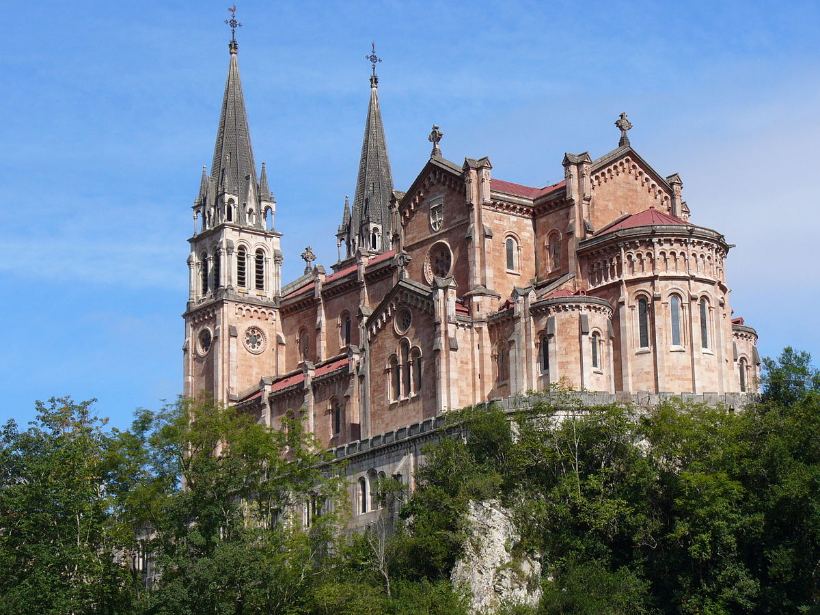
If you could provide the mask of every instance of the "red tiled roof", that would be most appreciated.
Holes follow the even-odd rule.
[[[604,227],[598,234],[612,232],[620,230],[644,226],[661,225],[689,225],[685,220],[653,208],[650,208],[641,212],[631,215],[608,227]]]
[[[262,394],[261,390],[257,390],[257,391],[250,393],[246,396],[237,401],[240,403],[243,402],[251,401],[258,398],[261,398]]]
[[[736,318],[732,318],[731,323],[734,325],[739,325],[743,326],[745,322],[743,317],[734,317]]]
[[[327,363],[316,368],[314,375],[314,377],[318,377],[330,373],[348,365],[349,361],[348,357],[343,357]]]
[[[389,250],[374,257],[368,262],[367,267],[374,265],[387,260],[391,258],[395,255],[395,250]]]
[[[331,373],[348,365],[349,361],[349,357],[341,357],[317,367],[314,373],[314,377],[318,377],[327,374]],[[271,387],[271,392],[274,393],[288,388],[294,385],[304,382],[304,372],[300,372],[285,377],[273,383]]]
[[[536,187],[531,187],[519,184],[498,179],[491,179],[491,190],[526,198],[533,200],[550,193],[565,186],[565,180],[552,185],[540,188]]]
[[[305,284],[289,292],[282,297],[284,298],[289,297],[297,294],[309,288],[313,287],[315,281],[311,280]]]
[[[467,314],[471,313],[468,307],[457,301],[455,304],[455,309],[457,313]]]
[[[329,275],[325,279],[325,283],[327,283],[346,276],[353,272],[357,270],[357,264],[353,264]]]
[[[565,289],[558,289],[549,293],[542,298],[547,299],[564,297],[568,297],[577,296],[578,293]]]
[[[271,392],[277,392],[285,389],[293,385],[300,383],[304,381],[304,374],[305,373],[301,372],[284,378],[274,383],[271,388]]]

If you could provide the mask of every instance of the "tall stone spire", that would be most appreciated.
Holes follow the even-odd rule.
[[[258,188],[257,178],[238,64],[238,45],[233,35],[229,44],[230,62],[224,93],[211,170],[211,179],[218,187],[219,192],[238,190],[237,196],[241,201],[248,197],[250,187],[255,195]],[[239,25],[237,21],[232,30]]]
[[[378,77],[375,70],[376,64],[382,60],[375,54],[375,45],[366,59],[372,64],[372,72],[370,78],[370,97],[364,133],[355,195],[349,221],[343,220],[343,226],[347,226],[347,256],[352,256],[358,247],[372,251],[381,252],[389,247],[391,219],[389,208],[393,187],[391,170],[382,120],[378,95]]]

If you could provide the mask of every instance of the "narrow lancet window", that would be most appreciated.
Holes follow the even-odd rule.
[[[263,249],[257,249],[255,256],[255,289],[265,291],[265,257]]]
[[[246,270],[247,266],[247,261],[246,263],[247,255],[246,250],[244,246],[240,246],[237,251],[237,284],[239,288],[246,288],[247,280]]]
[[[507,270],[514,271],[516,270],[516,257],[517,247],[515,239],[509,236],[506,240],[506,266]]]
[[[700,319],[701,341],[702,348],[706,349],[709,347],[708,332],[708,304],[707,299],[704,297],[700,299],[699,309],[700,307]]]
[[[366,513],[368,509],[367,502],[367,483],[365,478],[361,477],[358,482],[359,509],[359,513],[362,514]]]
[[[591,336],[591,357],[592,367],[598,369],[600,368],[599,346],[600,344],[600,336],[596,331]]]
[[[540,354],[541,372],[549,372],[549,339],[546,335],[542,336],[540,346]]]
[[[639,344],[640,348],[649,348],[648,313],[648,301],[643,297],[638,300],[638,313],[639,335]]]
[[[201,283],[202,295],[207,294],[209,287],[209,275],[208,258],[207,253],[202,253],[201,258]]]
[[[747,392],[747,385],[746,378],[747,366],[745,358],[741,358],[739,362],[739,376],[740,392]]]
[[[680,297],[676,295],[672,295],[670,299],[671,334],[671,341],[673,346],[681,346],[681,301]]]

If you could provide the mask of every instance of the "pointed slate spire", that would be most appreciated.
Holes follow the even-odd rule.
[[[228,74],[225,87],[211,170],[211,177],[219,186],[221,191],[228,191],[240,196],[247,195],[251,182],[256,186],[257,178],[238,64],[238,45],[233,37],[229,44],[230,60]]]
[[[267,175],[265,162],[263,162],[261,167],[260,182],[259,191],[260,201],[270,202],[274,201],[269,187]]]
[[[375,71],[375,64],[380,61],[374,50],[366,57],[372,63],[372,73],[370,77],[370,97],[361,153],[356,189],[350,221],[351,239],[358,236],[358,245],[367,246],[370,228],[375,225],[380,227],[382,238],[389,237],[391,220],[389,208],[393,187],[391,170],[382,120],[378,95],[378,78]],[[348,245],[348,256],[353,255],[356,246]],[[382,241],[380,250],[388,242]]]
[[[341,238],[346,235],[350,225],[351,215],[348,195],[345,196],[343,211],[343,218],[341,223],[338,229],[337,236]]]
[[[199,191],[196,202],[201,205],[207,198],[208,190],[208,184],[209,182],[206,167],[207,166],[203,165],[202,170]]]

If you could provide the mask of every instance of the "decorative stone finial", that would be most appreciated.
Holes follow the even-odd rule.
[[[445,134],[439,129],[439,126],[434,124],[430,133],[428,137],[429,142],[433,143],[433,147],[432,149],[431,156],[441,156],[441,151],[439,143]]]
[[[316,256],[311,247],[307,246],[300,256],[306,262],[306,266],[304,272],[305,274],[309,274],[312,270],[312,263],[316,260]]]
[[[243,25],[236,19],[236,5],[233,5],[227,9],[231,14],[231,18],[224,21],[231,29],[231,40],[229,43],[229,49],[231,54],[236,54],[238,50],[238,44],[235,38],[235,30]]]
[[[382,62],[382,59],[376,55],[375,48],[375,43],[371,41],[371,50],[370,54],[366,55],[365,58],[367,60],[371,63],[372,73],[370,79],[371,87],[377,87],[378,83],[378,78],[376,74],[376,64]]]
[[[627,133],[633,126],[629,120],[626,113],[622,112],[619,117],[619,118],[615,123],[615,125],[620,131],[619,147],[629,146],[630,142]]]

